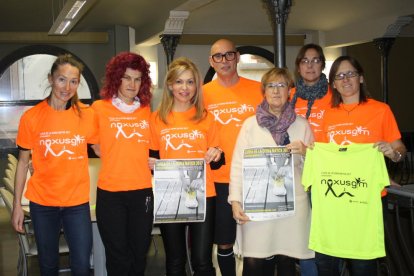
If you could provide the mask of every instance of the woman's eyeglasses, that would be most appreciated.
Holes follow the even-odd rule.
[[[307,65],[320,64],[322,60],[320,58],[316,58],[310,59],[310,60],[306,58],[302,58],[300,61],[300,64],[305,65]]]
[[[278,83],[276,82],[270,82],[272,83],[267,83],[265,84],[265,88],[273,91],[275,90],[287,88],[288,86],[288,84],[283,82]]]
[[[346,78],[348,79],[353,78],[360,75],[358,73],[357,71],[348,71],[350,72],[336,74],[334,77],[334,80],[344,80]]]

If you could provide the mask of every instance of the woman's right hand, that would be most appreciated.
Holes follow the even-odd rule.
[[[232,205],[233,217],[236,221],[236,223],[242,225],[249,221],[250,221],[249,217],[245,214],[243,210],[240,202],[236,201],[232,201],[231,204]]]
[[[24,219],[25,219],[23,210],[21,205],[20,204],[16,204],[13,208],[11,223],[12,221],[12,225],[17,232],[24,233],[23,222],[24,224]]]
[[[149,157],[148,160],[148,166],[150,170],[154,170],[155,162],[157,159],[152,157]]]

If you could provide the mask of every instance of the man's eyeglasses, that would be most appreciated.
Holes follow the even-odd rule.
[[[314,58],[310,60],[306,58],[304,58],[300,60],[300,64],[305,65],[309,65],[309,64],[311,65],[316,64],[320,64],[322,60],[319,58]]]
[[[345,73],[340,73],[334,76],[334,80],[344,80],[346,78],[348,79],[353,78],[360,75],[359,74],[357,71],[350,71]]]
[[[235,59],[236,57],[237,52],[235,51],[230,51],[223,54],[219,53],[217,53],[211,56],[214,62],[218,63],[223,61],[223,56],[227,61],[231,61]]]
[[[265,88],[273,91],[276,89],[280,89],[279,88],[283,89],[288,87],[288,84],[283,82],[278,83],[274,82],[270,82],[272,83],[267,83],[265,84]]]

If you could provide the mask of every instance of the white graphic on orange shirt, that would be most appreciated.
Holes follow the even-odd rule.
[[[50,154],[57,157],[60,156],[66,152],[67,153],[71,155],[72,155],[75,153],[69,150],[66,150],[66,146],[63,146],[63,148],[59,153],[55,153],[52,149],[51,147],[52,141],[50,140],[46,140],[45,143],[46,148],[44,156],[45,155],[46,157],[49,151],[50,153]]]
[[[122,123],[117,123],[116,126],[118,130],[115,137],[116,138],[118,139],[119,135],[121,135],[127,139],[129,139],[133,137],[134,136],[143,137],[143,135],[138,132],[135,131],[135,127],[133,130],[133,132],[128,135],[124,132],[123,128]]]
[[[235,114],[243,114],[247,112],[254,113],[255,109],[250,105],[245,104],[241,104],[239,107],[235,107],[225,108],[210,110],[215,119],[215,121],[217,121],[223,125],[226,125],[233,121],[240,122],[242,122],[242,120],[238,118],[233,116]],[[220,114],[230,114],[230,118],[226,120],[223,120],[220,116]]]
[[[178,146],[174,146],[171,141],[171,135],[169,134],[164,135],[166,143],[165,150],[168,150],[169,147],[174,150],[178,150],[182,148],[183,147],[192,148],[192,146],[184,142],[184,140],[181,140],[181,142]]]
[[[352,136],[350,137],[364,136],[362,135],[368,136],[370,135],[370,131],[366,127],[360,126],[358,126],[353,129],[349,129],[335,130],[329,131],[328,133],[330,141],[331,142],[341,145],[352,144],[352,143],[353,142],[346,137]],[[334,137],[338,135],[344,137],[342,141],[339,143],[336,141]]]

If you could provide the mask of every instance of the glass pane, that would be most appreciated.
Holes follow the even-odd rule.
[[[11,101],[34,100],[41,100],[47,97],[50,92],[50,86],[48,80],[48,74],[51,67],[56,58],[54,55],[42,54],[35,54],[20,59],[11,65],[3,74],[0,78],[0,101]],[[91,93],[85,79],[81,75],[81,81],[78,90],[79,99],[91,99]]]

